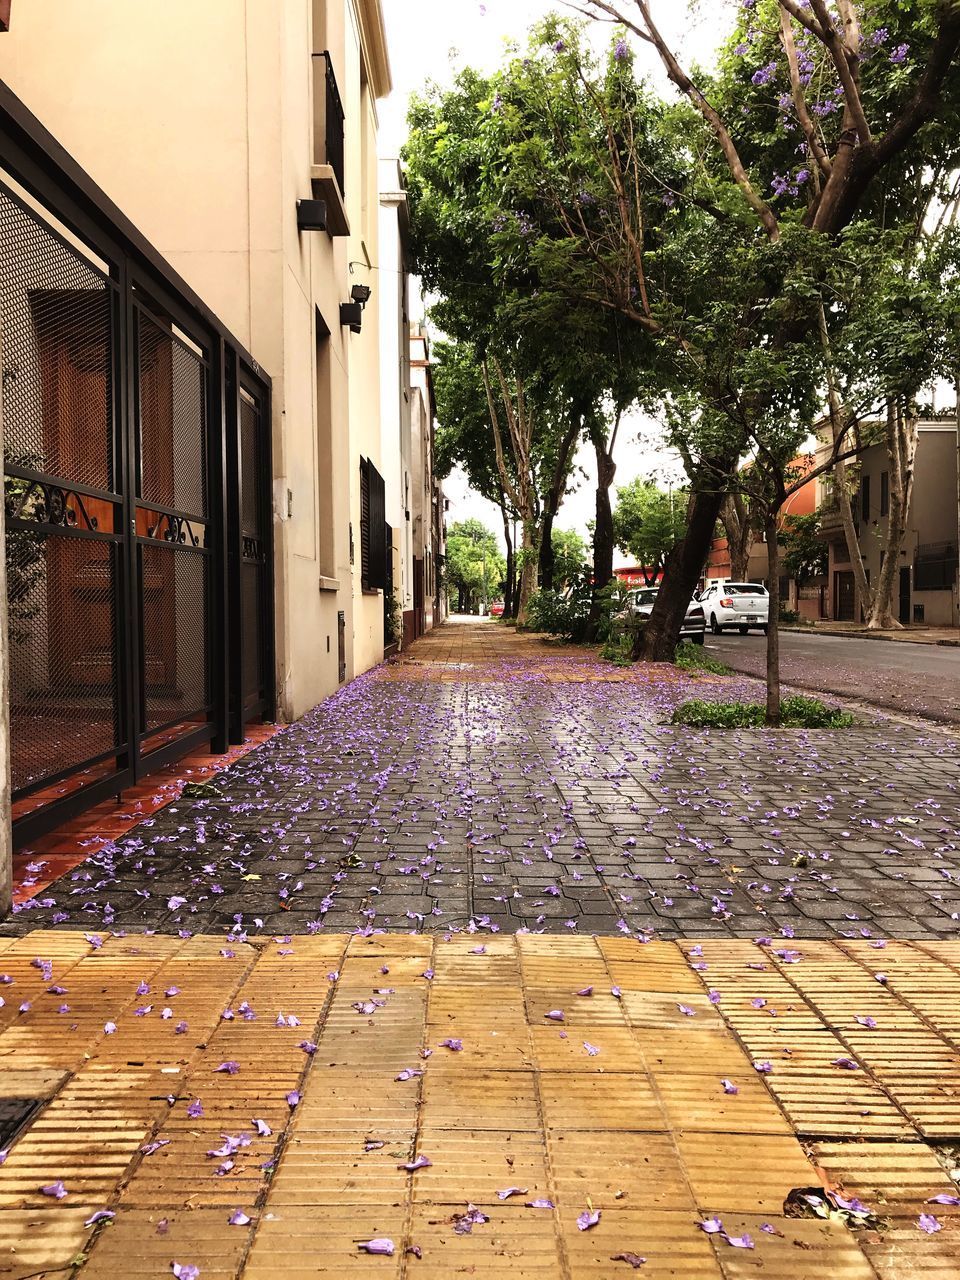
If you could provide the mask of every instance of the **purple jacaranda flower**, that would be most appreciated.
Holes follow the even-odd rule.
[[[107,1210],[98,1210],[91,1215],[83,1224],[86,1228],[92,1226],[104,1221],[110,1221],[116,1217],[115,1212]]]
[[[504,1201],[514,1196],[527,1194],[527,1188],[509,1187],[497,1191],[497,1199]]]
[[[165,990],[164,995],[168,998],[172,998],[181,993],[179,988],[175,986],[171,986]]]
[[[889,58],[890,62],[896,64],[900,64],[905,61],[909,53],[910,46],[906,43],[902,43],[891,51]]]
[[[751,78],[753,84],[757,86],[767,85],[776,75],[777,67],[776,61],[772,61],[763,67],[754,72]]]
[[[710,990],[708,993],[708,998],[711,1004],[718,1005],[722,1000],[721,992],[717,990]]]
[[[365,1242],[358,1242],[358,1248],[363,1251],[369,1254],[388,1256],[393,1256],[395,1250],[395,1246],[393,1240],[389,1238],[375,1238]]]
[[[306,1040],[299,1042],[298,1047],[308,1056],[312,1056],[317,1052],[318,1046],[315,1042]]]
[[[9,1154],[9,1148],[0,1150],[0,1166],[4,1165]]]
[[[696,1011],[684,1004],[678,1002],[677,1009],[685,1016],[692,1017],[696,1016]]]
[[[423,1070],[412,1068],[405,1068],[395,1077],[395,1081],[401,1082],[405,1082],[419,1076],[423,1076]]]
[[[187,1021],[181,1020],[176,1023],[174,1030],[174,1033],[178,1035],[185,1034],[189,1029]]]
[[[489,1221],[489,1217],[485,1214],[472,1203],[468,1203],[466,1210],[463,1214],[455,1214],[452,1219],[455,1233],[459,1235],[471,1234],[474,1226],[483,1224]]]
[[[424,1168],[432,1167],[432,1161],[424,1155],[420,1155],[414,1160],[398,1165],[397,1167],[412,1173]]]
[[[622,995],[621,987],[617,986],[612,986],[610,990],[610,994],[616,999],[621,999]]]
[[[859,1070],[859,1066],[856,1061],[848,1057],[842,1056],[832,1060],[832,1065],[844,1070],[855,1071]]]
[[[147,995],[150,991],[150,987],[146,982],[141,980],[136,990],[136,994],[139,996]]]
[[[187,1116],[190,1118],[198,1118],[204,1115],[204,1111],[202,1103],[199,1099],[194,1099],[189,1105],[187,1109]]]
[[[463,1041],[458,1038],[448,1038],[440,1041],[440,1047],[444,1047],[454,1052],[459,1052],[463,1050]]]
[[[847,1212],[860,1217],[866,1217],[870,1215],[870,1209],[861,1201],[857,1197],[852,1197],[848,1199],[838,1193],[834,1192],[832,1198],[836,1206]]]
[[[111,1021],[104,1024],[103,1030],[106,1035],[111,1035],[117,1031],[117,1024]]]
[[[301,1096],[300,1092],[296,1090],[292,1090],[286,1094],[286,1100],[291,1110],[296,1108],[301,1100]]]
[[[428,980],[428,981],[432,981],[434,977],[434,971],[431,967],[422,972],[421,976]]]
[[[942,1225],[936,1217],[932,1215],[921,1213],[917,1221],[917,1225],[919,1229],[928,1234],[933,1234],[942,1230]]]
[[[201,1274],[199,1266],[187,1263],[182,1263],[174,1261],[170,1263],[172,1273],[176,1280],[198,1280]]]
[[[239,1063],[232,1060],[228,1060],[223,1062],[215,1069],[215,1073],[223,1073],[231,1075],[236,1075],[239,1071]]]
[[[573,993],[579,997],[592,997],[594,989],[593,986],[588,986]]]
[[[245,1212],[238,1208],[228,1217],[228,1225],[241,1226],[247,1225],[253,1220]]]
[[[768,1074],[772,1073],[773,1069],[771,1062],[764,1060],[763,1061],[755,1060],[752,1065],[757,1072],[763,1074]]]
[[[57,1180],[52,1183],[40,1187],[40,1190],[43,1195],[60,1200],[67,1198],[68,1192],[62,1180]]]
[[[876,1029],[878,1025],[876,1019],[871,1016],[867,1016],[855,1015],[855,1021],[868,1029]]]
[[[258,1136],[271,1136],[273,1131],[267,1122],[263,1119],[253,1118],[252,1124]]]
[[[725,1233],[723,1237],[728,1244],[736,1248],[751,1249],[755,1247],[754,1242],[749,1234],[744,1233],[740,1236],[732,1236]]]
[[[141,1153],[147,1156],[151,1155],[162,1148],[170,1144],[171,1140],[158,1139],[143,1145],[140,1149]]]
[[[618,61],[623,61],[627,59],[629,55],[629,47],[625,39],[621,37],[616,43],[614,49],[614,58]]]
[[[960,1205],[960,1197],[947,1193],[941,1193],[928,1199],[925,1203],[956,1206]]]
[[[525,1203],[525,1207],[537,1209],[554,1209],[555,1207],[554,1202],[546,1198],[539,1198]]]
[[[724,1078],[721,1082],[723,1089],[726,1094],[735,1095],[739,1093],[739,1089],[738,1086],[728,1079]]]
[[[564,1022],[564,1014],[562,1010],[553,1010],[546,1013],[543,1017],[556,1022]]]
[[[173,895],[168,901],[167,905],[169,910],[176,910],[185,905],[187,901],[187,899],[181,896]]]
[[[596,1226],[599,1222],[601,1218],[601,1211],[591,1207],[580,1213],[577,1218],[577,1226],[580,1231],[586,1231]]]
[[[600,1053],[600,1049],[589,1042],[583,1041],[583,1047],[589,1056],[598,1056]]]
[[[469,954],[476,955],[484,955],[488,952],[486,946],[481,944],[479,947],[473,948],[469,951]]]
[[[721,1220],[716,1217],[712,1217],[699,1221],[697,1225],[707,1234],[723,1234],[723,1225]]]

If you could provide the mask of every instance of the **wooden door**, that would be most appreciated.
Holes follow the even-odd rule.
[[[47,522],[87,531],[115,532],[120,510],[112,501],[77,492],[76,485],[109,491],[117,487],[112,476],[112,435],[109,324],[110,299],[105,291],[42,289],[30,294],[40,371],[44,458],[17,458],[19,465],[60,478],[63,484],[46,486]],[[47,572],[45,605],[49,686],[64,693],[108,687],[113,683],[115,639],[113,576],[110,548],[102,542],[55,536],[46,539]]]

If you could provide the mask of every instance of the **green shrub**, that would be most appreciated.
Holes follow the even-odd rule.
[[[546,633],[574,643],[582,643],[586,638],[592,598],[592,585],[585,575],[562,592],[540,590],[532,597],[528,609],[529,629]],[[615,581],[599,592],[600,613],[597,638],[602,643],[607,642],[615,632],[614,619],[616,613],[623,608],[625,593],[622,585]]]
[[[675,657],[675,664],[683,670],[693,672],[704,672],[719,675],[732,675],[731,669],[722,662],[706,653],[703,646],[683,641],[677,646]]]
[[[750,728],[765,727],[766,707],[759,703],[717,703],[701,700],[693,700],[679,706],[673,714],[672,723],[689,727],[708,728]],[[781,700],[781,725],[786,728],[845,728],[854,724],[854,717],[836,707],[830,708],[817,699],[800,696],[793,696]]]
[[[795,610],[781,608],[779,615],[780,624],[789,625],[798,625],[801,621],[801,615]]]
[[[625,629],[620,633],[611,635],[602,646],[599,653],[600,658],[622,667],[629,667],[632,662],[632,638]]]

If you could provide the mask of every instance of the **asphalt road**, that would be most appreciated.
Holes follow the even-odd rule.
[[[895,711],[960,723],[960,649],[918,643],[865,640],[849,637],[785,632],[781,634],[781,671],[783,683],[827,694],[838,694]],[[738,672],[764,676],[766,637],[756,632],[743,637],[735,633],[706,637],[707,650]]]

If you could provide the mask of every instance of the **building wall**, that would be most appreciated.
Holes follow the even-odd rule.
[[[921,422],[916,455],[913,494],[899,566],[910,574],[909,619],[913,619],[915,606],[922,606],[924,625],[947,626],[960,624],[956,583],[953,590],[917,590],[913,573],[916,548],[930,544],[950,544],[957,554],[957,434],[954,422]],[[881,553],[888,526],[888,516],[880,514],[882,474],[890,468],[886,447],[875,446],[865,450],[858,460],[859,479],[869,478],[869,515],[863,520],[861,489],[852,496],[854,515],[860,530],[859,541],[869,579],[875,581],[880,573]],[[836,616],[838,575],[853,574],[839,521],[829,523],[829,597],[830,617]],[[854,621],[860,621],[863,603],[857,594],[854,599]],[[898,606],[897,583],[894,588],[894,613]]]
[[[349,677],[382,658],[382,597],[362,594],[359,583],[359,461],[362,454],[380,465],[377,280],[366,267],[377,263],[376,96],[389,89],[378,0],[286,0],[278,5],[219,0],[168,0],[162,5],[129,4],[129,0],[32,0],[0,43],[0,76],[247,346],[273,380],[274,501],[278,698],[288,719],[302,714],[337,686],[337,613],[346,614]],[[352,235],[340,239],[297,229],[296,200],[312,197],[311,164],[315,158],[315,54],[330,49],[346,114],[346,202]],[[374,285],[361,336],[340,327],[338,310],[354,282]],[[318,311],[330,336],[318,340]],[[350,522],[357,554],[350,564]]]

